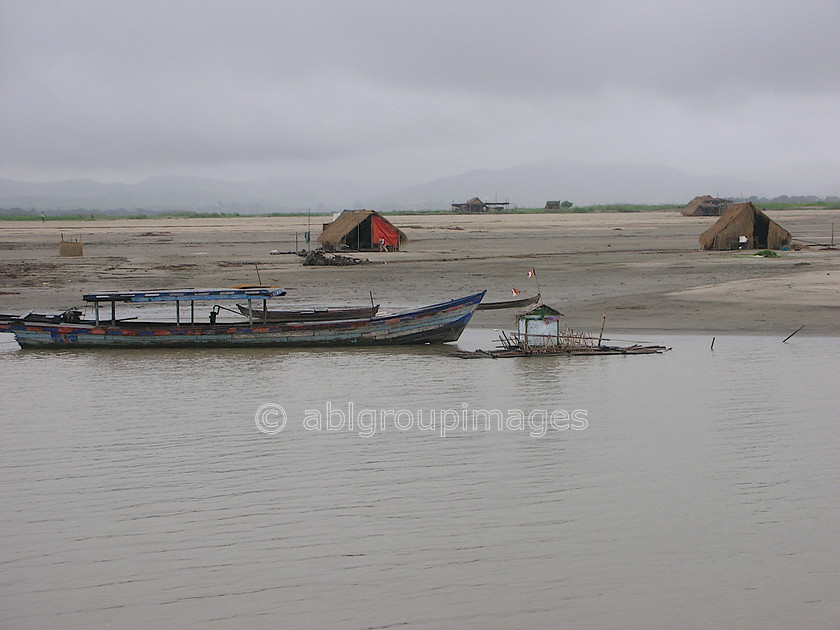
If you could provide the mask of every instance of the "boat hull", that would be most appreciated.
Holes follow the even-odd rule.
[[[477,310],[493,310],[517,308],[521,308],[539,302],[541,296],[538,293],[537,295],[520,299],[497,302],[492,302],[482,303],[478,305]]]
[[[254,324],[189,324],[121,322],[114,326],[89,324],[54,324],[10,320],[0,323],[0,332],[13,332],[21,348],[54,348],[59,347],[92,348],[110,347],[129,348],[172,347],[252,347],[361,346],[441,343],[457,341],[485,293],[481,293],[403,313],[359,320]]]

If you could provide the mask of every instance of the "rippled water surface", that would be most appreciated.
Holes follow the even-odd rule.
[[[729,627],[835,627],[840,621],[840,416],[838,405],[840,338],[719,337],[712,352],[709,337],[654,338],[675,348],[662,356],[459,360],[442,348],[347,350],[19,351],[11,336],[1,334],[2,430],[0,445],[0,628],[119,627],[123,628],[406,627]],[[467,330],[460,347],[492,346],[492,331]],[[461,422],[482,411],[493,411],[489,426]]]

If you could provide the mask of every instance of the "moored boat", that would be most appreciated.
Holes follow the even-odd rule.
[[[76,323],[57,320],[37,321],[23,317],[5,316],[0,320],[0,332],[12,332],[22,348],[96,347],[241,347],[274,346],[278,347],[348,345],[385,345],[443,343],[457,340],[469,321],[484,292],[400,313],[353,320],[294,322],[264,322],[257,316],[268,311],[264,301],[286,293],[281,289],[256,289],[188,290],[171,291],[98,293],[83,296],[84,301],[95,304],[95,320],[80,320]],[[195,318],[195,303],[208,300],[246,300],[250,303],[254,299],[264,300],[263,310],[250,308],[249,322],[216,322],[218,309],[214,307],[207,322],[197,322]],[[176,322],[167,322],[117,318],[115,306],[119,303],[176,302]],[[189,302],[189,321],[181,321],[181,302]],[[110,318],[100,318],[100,306],[103,302],[110,305]]]
[[[271,322],[332,321],[350,319],[360,319],[374,317],[379,309],[379,305],[359,307],[316,307],[304,309],[288,310],[271,310],[263,311],[259,309],[250,309],[247,305],[237,304],[237,308],[242,315],[251,316],[258,320],[262,320],[264,315],[266,321]]]
[[[520,308],[538,303],[540,301],[541,297],[538,292],[536,295],[527,297],[510,300],[493,302],[483,302],[478,305],[477,310],[491,310],[515,308]]]

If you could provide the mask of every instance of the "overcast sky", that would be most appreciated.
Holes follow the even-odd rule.
[[[0,0],[0,177],[37,181],[77,177],[132,182],[157,174],[195,175],[234,179],[297,175],[419,182],[481,168],[500,169],[540,160],[663,164],[697,175],[726,174],[789,181],[793,187],[840,183],[840,1],[708,0],[693,2],[676,0],[412,1],[357,1],[123,2]]]

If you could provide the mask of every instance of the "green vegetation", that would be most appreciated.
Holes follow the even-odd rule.
[[[835,209],[840,209],[840,197],[834,196],[819,197],[812,195],[793,196],[784,195],[771,198],[751,196],[745,200],[762,208],[769,209],[810,208]]]
[[[385,215],[402,216],[429,215],[456,215],[450,208],[446,210],[399,210],[381,211],[381,214]]]
[[[281,212],[261,213],[178,211],[158,212],[141,209],[130,211],[123,209],[112,211],[93,211],[81,209],[54,212],[42,218],[40,211],[35,209],[11,208],[0,208],[0,221],[85,221],[108,220],[153,219],[184,219],[258,217],[296,217],[307,216],[307,212]],[[565,201],[560,204],[560,208],[526,208],[512,207],[492,211],[487,214],[548,214],[664,212],[680,210],[683,206],[679,204],[605,204],[586,206],[576,206],[570,201]],[[840,200],[832,197],[821,200],[813,201],[810,197],[806,200],[794,199],[785,203],[784,198],[766,199],[750,198],[759,207],[772,210],[787,209],[840,209]],[[451,209],[421,210],[395,210],[381,212],[393,216],[432,215],[456,215]],[[308,212],[310,216],[332,216],[332,211]]]
[[[757,206],[763,209],[775,210],[794,209],[840,209],[840,202],[836,201],[824,201],[808,203],[795,203],[769,202],[753,201]]]
[[[0,221],[29,221],[33,222],[44,221],[102,221],[125,220],[163,219],[182,218],[188,219],[217,218],[266,217],[296,217],[307,216],[306,213],[290,212],[281,212],[260,214],[212,212],[201,212],[185,211],[150,213],[114,214],[97,212],[71,212],[45,215],[42,219],[41,214],[21,211],[19,214],[12,211],[0,209]],[[311,216],[318,216],[315,212]]]
[[[762,250],[758,251],[753,255],[768,258],[774,258],[779,256],[777,252],[767,249]]]
[[[569,202],[563,202],[570,204],[567,206],[561,205],[560,209],[530,208],[511,208],[497,211],[493,214],[561,214],[584,213],[627,213],[661,211],[673,211],[681,208],[684,206],[673,204],[660,204],[652,205],[630,204],[607,204],[588,206],[575,206]]]

